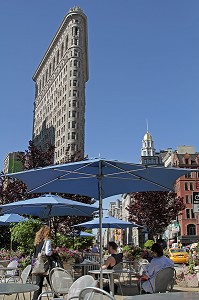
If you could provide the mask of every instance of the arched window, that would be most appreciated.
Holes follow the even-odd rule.
[[[194,224],[191,224],[187,225],[187,235],[196,235],[196,228]]]

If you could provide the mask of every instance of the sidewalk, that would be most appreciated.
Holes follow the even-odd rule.
[[[123,295],[122,297],[121,292],[119,288],[118,291],[117,295],[115,295],[115,299],[118,300],[122,300],[127,296],[131,296],[138,295],[138,289],[136,283],[134,282],[132,286],[128,286],[122,285]],[[175,285],[173,291],[174,292],[199,292],[199,287],[195,288],[186,288]]]

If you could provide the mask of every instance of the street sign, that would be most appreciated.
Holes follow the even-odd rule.
[[[194,213],[199,212],[199,192],[193,192],[193,209]]]

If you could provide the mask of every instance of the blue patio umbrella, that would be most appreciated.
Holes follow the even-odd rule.
[[[81,238],[86,237],[95,237],[95,234],[90,233],[82,231],[81,231],[78,237],[83,237]]]
[[[134,223],[133,223],[116,218],[115,218],[111,216],[107,216],[107,217],[102,218],[102,228],[111,228],[122,229],[135,227],[139,228],[143,228],[143,227]],[[75,225],[73,226],[76,227],[84,227],[90,229],[99,228],[100,224],[100,219],[98,218],[94,218],[93,220]]]
[[[17,214],[5,214],[1,216],[0,217],[0,225],[3,226],[7,226],[11,224],[12,223],[18,223],[24,221],[28,220],[26,219],[28,218],[25,218]]]
[[[52,217],[59,216],[91,216],[93,212],[97,210],[97,208],[89,204],[85,204],[81,202],[69,200],[70,199],[65,199],[59,196],[47,194],[42,196],[26,200],[20,201],[15,202],[3,205],[0,206],[0,214],[9,213],[15,213],[19,214],[24,215],[36,216],[42,219],[48,219]]]
[[[99,200],[99,213],[100,223],[99,227],[100,245],[100,260],[102,265],[102,200],[108,197],[124,193],[151,191],[169,191],[174,189],[175,180],[181,176],[198,170],[175,168],[168,168],[157,166],[142,165],[99,158],[100,159],[87,160],[60,165],[55,165],[43,168],[35,169],[17,173],[8,174],[9,177],[16,178],[24,182],[27,186],[30,193],[57,192],[90,196],[98,200]],[[102,288],[102,271],[100,277],[100,285]]]

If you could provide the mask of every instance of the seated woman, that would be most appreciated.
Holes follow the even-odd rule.
[[[151,286],[154,288],[154,279],[158,271],[159,271],[164,268],[169,267],[174,267],[174,264],[172,260],[163,255],[163,250],[162,246],[158,243],[154,243],[152,246],[151,250],[153,255],[153,260],[152,258],[151,262],[146,269],[144,273],[140,278],[139,281],[141,280],[142,284],[141,286],[143,290],[147,293],[153,293]],[[147,280],[150,279],[150,282]],[[151,285],[150,283],[151,281]]]

